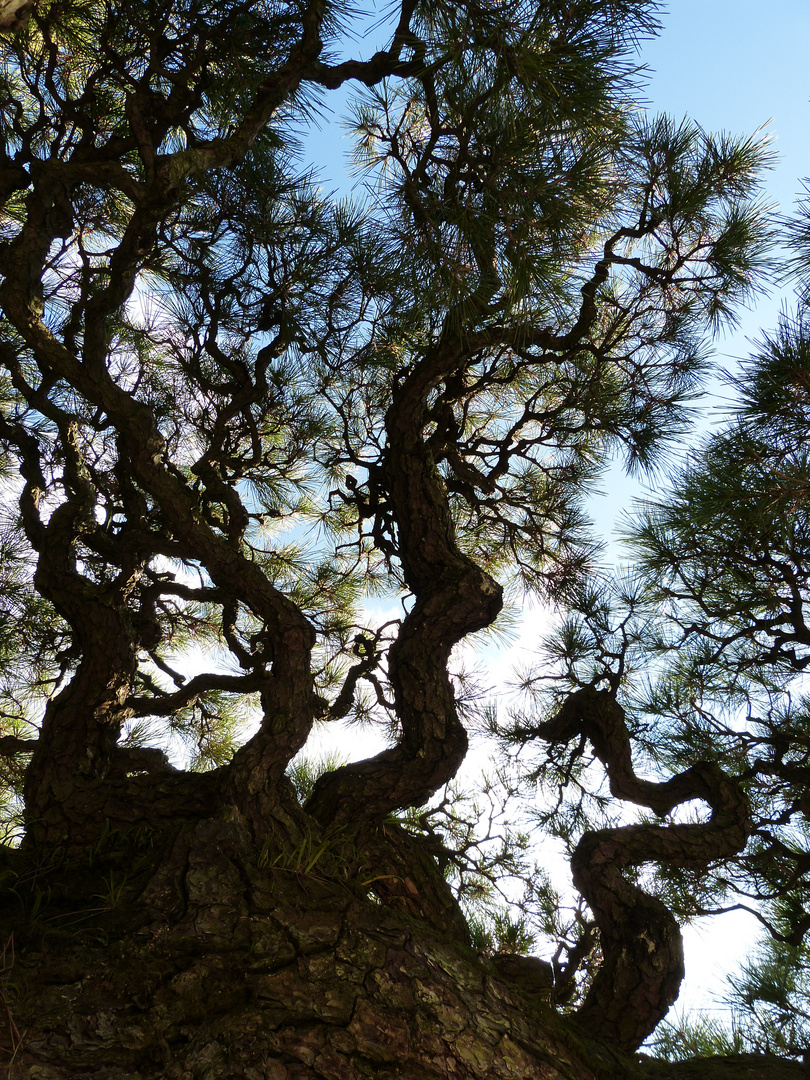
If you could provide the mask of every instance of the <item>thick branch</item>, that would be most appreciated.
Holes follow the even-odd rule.
[[[382,816],[394,809],[421,804],[454,775],[467,750],[467,736],[457,710],[447,668],[452,647],[468,634],[487,626],[497,617],[502,605],[502,587],[458,549],[446,490],[424,436],[429,389],[458,357],[458,350],[446,357],[437,347],[396,391],[385,419],[390,443],[384,470],[389,499],[398,530],[399,548],[406,581],[416,598],[389,653],[389,676],[403,733],[397,746],[365,761],[352,764],[320,778],[307,809],[322,821],[351,820],[360,804],[369,816]]]
[[[636,1049],[653,1030],[676,999],[684,972],[681,934],[676,921],[664,904],[625,879],[623,869],[654,861],[681,867],[703,867],[715,860],[732,857],[745,846],[751,829],[747,799],[738,784],[713,763],[699,763],[661,784],[639,779],[632,770],[629,735],[623,710],[611,693],[587,687],[573,694],[553,718],[537,730],[544,739],[561,743],[583,735],[590,740],[606,769],[613,795],[649,808],[663,816],[681,804],[697,798],[709,804],[712,813],[707,823],[661,826],[642,824],[585,833],[572,856],[573,881],[591,908],[601,933],[604,960],[578,1013],[579,1020],[593,1032],[626,1049]]]

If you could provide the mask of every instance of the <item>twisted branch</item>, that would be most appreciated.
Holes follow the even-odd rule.
[[[403,733],[397,746],[364,761],[350,764],[320,778],[306,809],[321,821],[353,820],[360,804],[369,818],[381,817],[397,808],[419,805],[454,776],[467,750],[467,735],[458,713],[447,666],[453,646],[465,636],[492,623],[502,607],[502,587],[458,548],[447,492],[424,434],[429,390],[465,359],[461,343],[440,340],[408,378],[394,391],[392,404],[385,417],[389,444],[384,470],[388,498],[398,530],[398,548],[405,579],[416,599],[388,655],[389,676]]]
[[[737,854],[745,845],[751,829],[747,799],[739,784],[714,763],[700,762],[660,784],[638,778],[633,771],[629,737],[624,711],[610,692],[587,687],[572,694],[555,716],[539,728],[539,735],[552,742],[567,742],[574,738],[588,737],[607,772],[611,794],[666,816],[683,803],[699,798],[712,809],[707,823],[668,825],[639,824],[585,833],[571,859],[574,883],[589,905],[600,930],[604,960],[577,1015],[590,1031],[627,1050],[635,1050],[658,1024],[677,997],[684,972],[682,939],[678,924],[666,906],[623,877],[625,868],[655,861],[685,868],[699,868]]]

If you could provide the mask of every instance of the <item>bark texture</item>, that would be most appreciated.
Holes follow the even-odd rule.
[[[425,923],[391,890],[384,901],[368,896],[376,869],[356,856],[357,849],[321,836],[284,849],[271,842],[258,849],[242,819],[206,819],[159,836],[146,832],[108,837],[94,864],[73,867],[17,862],[4,867],[4,878],[17,884],[5,893],[3,916],[6,947],[1,996],[4,1067],[9,1080],[356,1080],[368,1077],[554,1080],[653,1080],[679,1076],[779,1080],[808,1075],[802,1065],[759,1060],[700,1064],[700,1072],[628,1056],[557,1014],[542,997],[499,975],[495,966],[458,943],[457,937]],[[418,893],[418,885],[403,879],[402,900]]]
[[[456,943],[391,907],[358,895],[360,882],[340,879],[335,853],[327,851],[312,865],[312,848],[300,850],[300,861],[255,849],[240,823],[208,819],[162,840],[160,854],[132,855],[133,874],[117,896],[88,895],[86,909],[71,911],[58,899],[38,912],[18,939],[14,962],[6,972],[7,1040],[14,1042],[10,1078],[194,1078],[256,1077],[273,1078],[398,1076],[421,1077],[550,1077],[596,1075],[584,1063],[573,1039],[560,1043],[555,1020],[541,1001],[526,1003],[498,979],[493,969]],[[88,892],[104,880],[90,868],[85,875]],[[110,867],[105,873],[114,890],[117,870]]]
[[[0,1058],[9,1080],[351,1080],[362,1077],[611,1080],[677,1074],[631,1056],[676,997],[682,973],[679,932],[668,910],[630,883],[625,871],[651,859],[691,866],[736,855],[750,832],[745,801],[721,769],[702,763],[659,785],[635,777],[624,716],[613,698],[587,688],[531,734],[550,741],[591,740],[617,796],[664,814],[696,797],[712,808],[703,825],[637,826],[586,834],[573,857],[574,881],[594,914],[604,959],[577,1018],[556,1012],[541,960],[486,960],[469,949],[469,929],[431,850],[396,822],[454,778],[468,745],[450,666],[453,648],[498,618],[505,584],[517,580],[542,597],[568,597],[591,563],[579,496],[619,445],[640,460],[679,421],[682,396],[694,392],[695,344],[708,312],[728,307],[756,250],[757,215],[739,216],[754,172],[751,153],[723,152],[695,137],[676,161],[662,135],[635,169],[627,119],[637,36],[654,26],[654,2],[400,4],[388,49],[354,60],[348,6],[331,3],[151,2],[18,4],[0,1],[1,77],[0,199],[9,200],[0,241],[0,468],[19,507],[0,514],[0,572],[8,517],[18,564],[33,581],[21,609],[61,623],[53,635],[34,635],[41,665],[1,717],[1,755],[18,756],[25,836],[20,850],[0,850]],[[369,126],[384,181],[379,197],[346,209],[302,175],[294,148],[318,93],[354,80],[394,95]],[[302,809],[286,777],[317,720],[351,713],[392,734],[384,752],[323,773]],[[205,772],[173,770],[162,751],[180,731],[206,751]],[[258,729],[246,743],[226,747],[241,704],[258,697]],[[400,597],[404,613],[377,629],[364,601]],[[188,645],[210,655],[208,670],[192,676],[173,669]],[[0,651],[10,664],[32,662],[26,637],[6,649],[0,624]],[[798,1076],[793,1065],[752,1063],[750,1075]],[[285,539],[313,528],[318,536],[297,548]],[[663,184],[657,154],[678,182]],[[617,174],[627,188],[609,208]]]
[[[612,795],[651,809],[663,818],[678,806],[698,798],[712,808],[708,822],[700,824],[642,824],[585,832],[572,857],[573,881],[592,909],[600,934],[604,958],[577,1016],[588,1029],[628,1050],[636,1049],[666,1014],[678,996],[684,973],[682,938],[678,924],[666,905],[628,880],[623,871],[655,860],[681,867],[705,867],[715,859],[728,858],[744,848],[750,831],[749,803],[740,785],[713,762],[701,762],[660,783],[637,778],[632,766],[631,745],[624,712],[611,692],[587,687],[571,695],[555,717],[538,729],[545,738],[566,742],[576,737],[587,737],[606,770]]]

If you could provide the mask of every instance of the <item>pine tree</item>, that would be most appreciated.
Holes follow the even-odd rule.
[[[810,568],[807,499],[810,464],[806,444],[810,339],[803,303],[793,318],[784,315],[776,332],[766,335],[734,381],[739,403],[732,424],[709,440],[678,479],[671,497],[648,506],[631,535],[648,599],[666,619],[656,638],[660,675],[649,687],[642,709],[667,729],[669,753],[680,765],[711,752],[724,768],[735,772],[748,788],[751,818],[750,842],[735,858],[722,864],[703,883],[702,909],[738,906],[753,911],[762,922],[766,937],[739,974],[730,978],[730,1001],[744,1047],[802,1057],[810,1049],[803,1001],[807,981],[808,881],[808,702],[804,673],[810,660],[806,609]]]
[[[11,1076],[56,1078],[648,1076],[676,1073],[631,1057],[676,997],[682,972],[678,923],[705,865],[766,875],[777,856],[760,805],[769,795],[725,745],[717,755],[694,724],[656,756],[659,782],[638,779],[629,756],[646,738],[626,665],[640,650],[673,651],[665,632],[635,629],[644,596],[616,623],[595,577],[597,547],[587,525],[587,494],[617,452],[631,468],[652,468],[688,427],[687,405],[707,367],[708,335],[762,284],[773,226],[758,188],[768,149],[643,112],[635,46],[656,28],[654,3],[641,0],[411,2],[386,15],[387,45],[363,60],[348,4],[185,0],[42,0],[4,27],[0,96],[2,460],[2,754],[7,825],[2,857],[4,1047]],[[478,828],[489,785],[468,804],[449,785],[465,756],[474,711],[450,670],[452,649],[528,593],[581,614],[566,626],[554,701],[511,725],[513,738],[551,743],[549,782],[584,785],[586,741],[606,767],[613,797],[642,804],[663,819],[696,797],[712,807],[703,825],[598,822],[558,800],[542,821],[570,839],[581,906],[566,924],[520,833]],[[352,139],[361,186],[349,197],[324,192],[309,137],[338,89],[352,87]],[[384,733],[388,746],[365,760],[301,765],[313,728],[353,722]],[[531,923],[488,902],[506,874],[523,881],[545,928],[560,934],[553,960],[520,956],[534,940]],[[771,657],[757,634],[733,644],[745,680],[773,682],[803,654],[782,638]],[[792,1063],[739,1062],[737,1076],[793,1076]],[[669,589],[662,557],[647,555],[648,590]],[[660,863],[660,883],[638,880],[637,866]],[[375,618],[380,601],[398,606],[394,620]]]
[[[566,839],[575,865],[593,839],[578,834],[616,811],[587,777],[586,737],[604,768],[612,795],[663,814],[673,810],[668,798],[692,777],[693,796],[709,803],[715,813],[707,824],[626,824],[603,831],[606,839],[626,847],[630,864],[650,863],[654,844],[669,850],[644,886],[681,919],[731,910],[748,910],[760,920],[765,937],[729,981],[730,1024],[703,1016],[663,1027],[652,1044],[671,1058],[742,1051],[784,1055],[805,1060],[810,1048],[806,1013],[808,904],[808,702],[805,673],[810,660],[806,607],[810,574],[807,496],[810,465],[807,448],[810,341],[806,305],[808,204],[801,202],[796,219],[787,223],[800,299],[795,316],[783,315],[775,332],[764,334],[750,357],[728,381],[736,403],[729,421],[671,471],[671,484],[662,496],[642,502],[624,530],[632,559],[621,575],[589,581],[546,646],[546,664],[524,677],[528,698],[558,711],[553,720],[537,724],[524,710],[499,732],[508,745],[528,746],[538,738],[552,743],[530,778],[561,787],[560,776],[583,778],[562,815],[559,804],[542,817],[542,825]],[[747,839],[732,850],[692,864],[677,851],[676,833],[695,845],[713,822],[728,821],[728,808],[744,795]],[[637,760],[666,783],[638,780],[630,763],[631,744]],[[722,793],[716,768],[738,791]],[[562,754],[559,737],[582,740]],[[566,830],[573,815],[579,830],[571,839]],[[643,838],[639,859],[633,855],[636,839]]]

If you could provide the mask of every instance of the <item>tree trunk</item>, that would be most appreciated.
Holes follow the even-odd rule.
[[[81,859],[61,852],[15,851],[7,855],[2,921],[5,950],[0,997],[0,1037],[8,1080],[353,1080],[366,1077],[585,1080],[664,1078],[675,1075],[791,1078],[807,1074],[794,1063],[735,1060],[733,1072],[703,1061],[700,1072],[628,1056],[592,1039],[571,1018],[561,1017],[540,994],[526,993],[499,978],[494,966],[463,943],[451,919],[443,932],[432,900],[433,926],[418,916],[418,899],[426,888],[416,864],[411,877],[382,861],[386,829],[376,851],[341,832],[330,837],[301,832],[295,815],[279,813],[275,835],[259,848],[236,814],[179,824],[169,831],[108,832]]]

